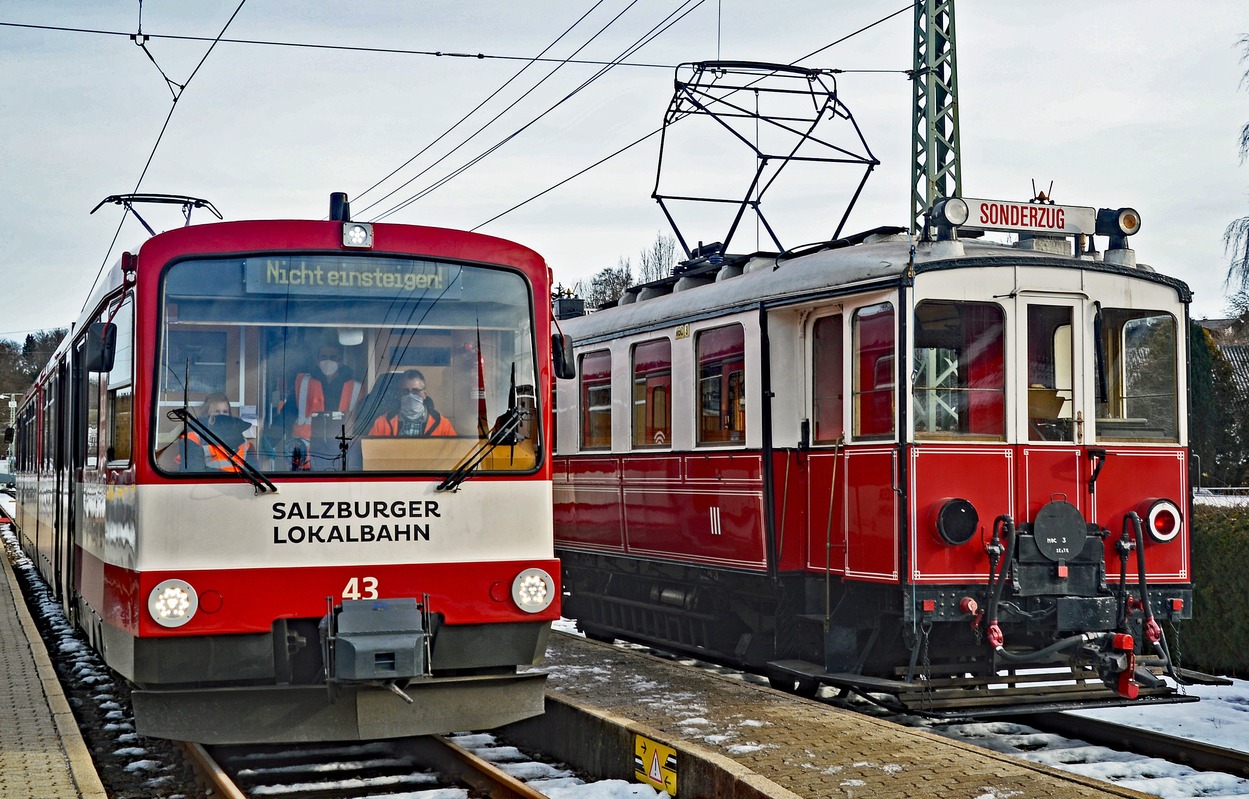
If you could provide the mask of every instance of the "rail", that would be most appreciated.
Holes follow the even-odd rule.
[[[1148,730],[1131,727],[1093,718],[1065,713],[1044,713],[1019,718],[1021,722],[1046,731],[1083,740],[1089,743],[1180,763],[1202,771],[1215,771],[1249,778],[1249,753]]]
[[[420,737],[349,745],[336,754],[333,747],[310,745],[308,756],[328,765],[322,769],[334,784],[318,784],[316,780],[291,776],[298,784],[287,791],[289,796],[324,796],[329,789],[345,799],[341,782],[349,772],[377,767],[396,769],[403,772],[436,771],[440,783],[456,783],[471,788],[473,796],[484,796],[490,799],[543,799],[545,795],[504,771],[500,767],[441,736]],[[230,761],[252,773],[271,767],[281,771],[292,757],[299,757],[300,745],[277,747],[270,745],[252,748],[238,745],[207,748],[197,743],[183,742],[182,746],[201,781],[212,795],[226,799],[249,799],[248,793],[236,784]],[[361,757],[360,746],[368,748],[385,747],[391,756],[374,753]],[[376,785],[368,785],[368,779],[359,779],[360,789],[369,795],[375,795]],[[419,787],[434,787],[427,782]],[[341,762],[337,766],[329,761]]]

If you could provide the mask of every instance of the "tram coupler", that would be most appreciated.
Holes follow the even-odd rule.
[[[335,697],[337,686],[370,684],[385,688],[409,703],[413,702],[399,686],[411,679],[429,676],[429,626],[424,607],[413,597],[382,600],[345,600],[337,607],[332,606],[320,624],[325,666],[325,675],[332,702]]]
[[[1128,699],[1137,699],[1141,689],[1137,679],[1137,670],[1134,637],[1126,633],[1108,633],[1103,640],[1102,648],[1097,657],[1098,670],[1103,682],[1118,694]]]

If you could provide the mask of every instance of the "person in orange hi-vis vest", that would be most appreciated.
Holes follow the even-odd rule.
[[[355,378],[350,366],[344,363],[342,350],[338,345],[330,343],[320,346],[314,370],[300,373],[296,376],[292,393],[283,407],[283,414],[290,422],[292,469],[332,469],[338,454],[338,447],[333,440],[354,411],[364,393],[363,384]],[[314,420],[326,419],[332,417],[326,425],[314,425]]]
[[[400,385],[397,400],[393,400],[394,406],[376,418],[369,432],[372,436],[453,436],[457,434],[450,420],[438,413],[431,398],[427,394],[425,377],[419,370],[409,369],[400,376]]]
[[[175,441],[173,462],[178,468],[191,471],[210,470],[237,472],[242,470],[232,458],[231,454],[255,467],[257,459],[254,445],[244,434],[251,427],[249,423],[234,417],[228,397],[224,393],[215,392],[208,395],[195,414],[222,442],[226,448],[205,439],[193,430],[187,430],[185,437],[185,445],[181,446]]]

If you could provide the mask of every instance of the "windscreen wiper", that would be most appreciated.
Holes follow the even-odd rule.
[[[456,468],[436,486],[436,490],[443,491],[456,490],[497,447],[505,445],[514,447],[525,438],[520,432],[521,425],[529,414],[513,403],[497,421],[488,438],[483,440],[472,450],[468,453]]]
[[[239,471],[255,488],[257,493],[277,493],[278,489],[267,477],[264,473],[240,456],[200,420],[183,408],[173,408],[166,414],[169,419],[179,421],[188,426],[198,434],[225,453],[230,462],[237,467]]]

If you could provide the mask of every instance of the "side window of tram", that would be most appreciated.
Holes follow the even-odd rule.
[[[86,394],[85,403],[86,415],[85,434],[86,438],[85,447],[79,455],[82,459],[81,465],[88,469],[95,469],[99,467],[102,436],[101,399],[101,388],[108,376],[104,373],[88,371],[86,375]],[[81,436],[84,431],[74,432],[74,436]]]
[[[112,318],[117,328],[116,348],[113,369],[107,374],[106,437],[106,461],[119,463],[129,461],[131,456],[132,413],[133,331],[133,309],[132,298],[128,295]]]
[[[1095,326],[1098,351],[1095,355],[1097,373],[1095,389],[1097,393],[1096,417],[1098,439],[1119,439],[1178,440],[1178,361],[1175,318],[1169,314],[1154,311],[1108,308],[1102,310]]]
[[[611,445],[611,355],[606,350],[582,355],[579,369],[581,420],[581,449],[609,449]]]
[[[698,368],[698,444],[741,443],[745,441],[744,329],[739,323],[699,332],[696,342],[696,356]]]
[[[813,325],[813,398],[814,443],[834,443],[843,435],[843,318],[841,314],[818,318]]]
[[[632,445],[636,448],[669,446],[671,441],[671,342],[666,338],[636,345],[633,350],[633,404]]]
[[[1005,439],[1004,313],[998,305],[980,303],[927,301],[919,304],[915,313],[915,349],[913,355],[913,411],[916,435],[922,437],[971,436]]]
[[[853,389],[854,433],[857,438],[887,438],[893,436],[894,426],[895,357],[894,352],[895,330],[893,305],[886,302],[862,308],[855,312],[852,329],[853,339]]]
[[[1051,441],[1073,441],[1073,393],[1072,308],[1064,306],[1029,305],[1028,310],[1028,411],[1030,440]]]

